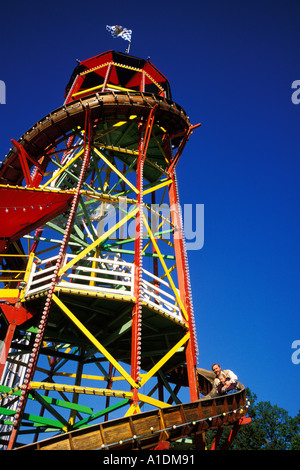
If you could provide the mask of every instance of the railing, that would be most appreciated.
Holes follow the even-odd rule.
[[[72,289],[109,293],[118,293],[125,295],[132,296],[133,282],[132,264],[119,259],[110,259],[107,257],[100,258],[92,257],[85,257],[75,264],[61,276],[57,286]],[[57,257],[52,257],[37,264],[36,269],[32,276],[32,278],[25,295],[28,296],[49,289],[54,273]],[[77,255],[67,254],[64,263],[65,266],[70,260],[75,258]]]
[[[161,310],[168,315],[172,315],[181,319],[181,313],[176,303],[176,298],[171,288],[169,283],[146,270],[142,269],[143,275],[141,285],[142,283],[142,299],[147,303],[153,307],[157,309]]]
[[[98,258],[94,257],[90,257],[80,260],[81,265],[77,264],[73,265],[70,272],[63,275],[59,286],[66,287],[66,277],[73,288],[76,288],[84,290],[95,291],[106,293],[126,295],[131,296],[133,295],[133,265],[122,260],[116,256],[113,260],[107,257]],[[65,264],[67,264],[70,259],[75,258],[75,255],[66,255]]]
[[[25,292],[25,296],[31,295],[46,290],[50,287],[52,278],[54,273],[57,256],[55,256],[44,260],[39,260],[37,263],[33,263],[31,272],[28,280],[27,287]]]
[[[18,289],[22,280],[26,279],[31,269],[31,264],[33,260],[34,256],[14,254],[4,254],[0,254],[0,260],[5,259],[5,265],[2,261],[2,269],[0,269],[0,290],[4,295],[5,290],[14,289]]]
[[[66,289],[70,291],[91,292],[124,296],[133,297],[134,287],[134,264],[127,262],[120,258],[119,254],[110,257],[107,255],[101,257],[84,257],[71,266],[60,278],[57,284],[58,288]],[[167,281],[156,276],[152,273],[142,268],[141,293],[141,297],[143,302],[153,308],[167,315],[182,320],[181,312],[177,302],[175,293]],[[54,273],[57,256],[33,263],[32,270],[28,280],[25,297],[34,295],[49,289]],[[64,265],[77,256],[68,253],[64,261]]]

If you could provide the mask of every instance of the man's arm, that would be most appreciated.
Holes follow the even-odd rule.
[[[230,379],[230,383],[234,383],[237,382],[238,378],[231,370],[226,370],[222,372],[226,373],[225,374],[227,378],[228,377]]]

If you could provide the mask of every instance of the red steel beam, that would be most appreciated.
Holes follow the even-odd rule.
[[[142,258],[143,221],[143,169],[154,121],[154,117],[156,106],[154,106],[150,112],[147,121],[144,123],[140,123],[139,136],[139,153],[137,163],[137,182],[136,187],[138,191],[137,198],[139,209],[136,217],[135,234],[135,246],[134,277],[134,296],[136,300],[132,313],[132,325],[131,356],[131,376],[137,384],[139,377],[139,371],[141,359],[141,315],[142,311],[141,298],[141,280]],[[133,402],[137,404],[137,394],[135,388],[134,393]]]
[[[222,448],[222,450],[228,450],[231,445],[233,442],[241,426],[248,424],[252,421],[251,418],[244,416],[238,421],[234,424],[233,428],[232,428],[227,440],[226,441],[223,445]]]
[[[181,218],[179,211],[180,210],[178,197],[176,189],[176,180],[173,168],[170,174],[172,182],[169,186],[169,196],[172,221],[176,229],[174,236],[174,246],[177,269],[179,290],[181,298],[187,312],[190,335],[190,339],[187,343],[186,350],[187,368],[191,401],[195,401],[199,399],[200,395],[199,391],[199,387],[196,375],[196,367],[197,363],[196,356],[195,334],[193,320],[192,316],[193,314],[190,303],[190,299],[186,261],[186,251],[183,239],[184,235]]]

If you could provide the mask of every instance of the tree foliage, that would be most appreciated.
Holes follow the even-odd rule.
[[[290,417],[287,411],[275,405],[271,405],[270,401],[263,401],[257,402],[257,396],[248,389],[246,389],[246,394],[250,404],[248,415],[252,420],[249,424],[241,426],[229,450],[236,450],[240,451],[251,450],[257,451],[260,450],[278,450],[282,451],[295,450],[300,450],[300,410],[295,417]],[[172,445],[172,449],[178,450],[196,450],[195,442],[187,442],[185,443],[179,442]],[[209,450],[216,434],[215,430],[206,431],[205,440],[206,438],[206,448]],[[231,430],[229,426],[223,430],[222,436],[218,445],[218,450],[222,449],[223,445],[227,440]]]
[[[263,401],[256,403],[257,399],[256,395],[251,393],[247,388],[247,395],[251,404],[248,415],[253,420],[250,424],[241,427],[231,447],[232,450],[300,450],[300,411],[296,417],[290,417],[287,411],[275,405],[271,405],[270,401]]]

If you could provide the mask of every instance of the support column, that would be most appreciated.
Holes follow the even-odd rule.
[[[134,296],[136,300],[133,310],[132,317],[132,332],[131,355],[131,376],[137,384],[139,380],[139,372],[141,364],[142,313],[141,292],[142,266],[142,251],[143,229],[143,169],[154,121],[154,114],[157,107],[153,107],[150,112],[147,121],[140,123],[139,134],[139,153],[137,161],[137,168],[136,172],[137,176],[137,183],[136,188],[138,192],[137,194],[138,212],[136,217],[135,234],[135,250],[134,273]],[[136,407],[138,399],[136,390],[134,390],[133,403]]]
[[[67,247],[80,198],[80,192],[85,176],[86,171],[88,167],[91,149],[91,145],[92,131],[90,117],[90,109],[87,107],[85,118],[84,147],[84,153],[82,166],[76,190],[74,194],[69,217],[66,227],[65,233],[58,257],[50,287],[48,293],[35,340],[25,377],[24,383],[21,387],[22,391],[18,404],[13,425],[13,428],[7,448],[7,450],[13,449],[17,436],[22,417],[26,404],[30,387],[30,382],[33,378],[35,372],[35,368],[38,358],[45,330],[51,309],[52,297],[59,278],[58,273],[61,266],[62,266]]]
[[[228,450],[231,445],[233,442],[238,432],[242,425],[244,425],[248,424],[252,421],[251,418],[243,416],[239,421],[234,424],[229,435],[227,439],[223,445],[221,450]]]
[[[183,223],[182,224],[181,209],[179,203],[179,198],[177,188],[176,176],[173,168],[169,176],[172,178],[172,183],[169,187],[169,194],[171,215],[174,226],[174,246],[178,277],[178,281],[180,296],[187,312],[188,316],[188,323],[190,334],[190,338],[187,344],[186,349],[187,369],[191,401],[195,401],[199,399],[200,395],[198,382],[196,376],[196,366],[197,362],[196,353],[197,348],[191,296],[188,271],[187,256],[184,238]]]

